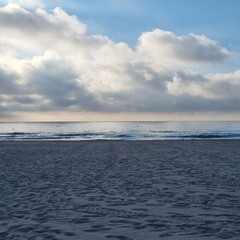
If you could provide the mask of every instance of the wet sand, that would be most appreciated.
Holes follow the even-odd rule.
[[[35,240],[99,240],[103,239],[134,240],[174,239],[179,240],[202,239],[239,239],[240,233],[240,141],[229,140],[228,141],[120,141],[58,142],[0,142],[0,239]]]

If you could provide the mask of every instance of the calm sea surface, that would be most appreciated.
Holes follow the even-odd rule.
[[[145,140],[178,139],[240,139],[240,122],[52,122],[48,123],[0,123],[0,140]]]

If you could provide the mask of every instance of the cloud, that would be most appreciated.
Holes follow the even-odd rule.
[[[142,34],[139,39],[138,50],[142,56],[150,60],[161,65],[169,65],[176,64],[174,65],[196,64],[200,64],[217,63],[222,61],[227,58],[229,54],[228,50],[215,41],[211,40],[206,37],[202,35],[201,36],[193,34],[182,36],[176,36],[174,33],[157,29],[156,29],[151,32],[147,32]]]
[[[2,34],[0,40],[1,63],[0,74],[0,108],[1,116],[14,114],[18,112],[86,112],[111,113],[128,112],[149,113],[200,112],[216,111],[221,112],[240,111],[239,105],[240,75],[240,71],[227,74],[205,74],[196,70],[197,65],[217,64],[230,56],[228,50],[215,41],[202,36],[192,34],[184,36],[177,36],[173,33],[158,29],[141,34],[136,49],[132,49],[124,42],[116,43],[104,35],[88,35],[86,25],[75,16],[70,15],[59,8],[49,11],[38,8],[30,10],[16,4],[10,4],[0,9],[0,30]]]
[[[9,4],[4,7],[0,9],[0,26],[2,34],[1,39],[3,41],[18,47],[24,47],[28,49],[34,49],[39,48],[39,50],[44,50],[47,48],[54,48],[58,46],[60,50],[62,45],[69,41],[71,45],[72,44],[77,41],[80,41],[82,36],[85,32],[86,28],[85,24],[81,23],[76,16],[70,16],[60,8],[56,8],[49,12],[40,8],[32,11],[27,10],[17,4]]]
[[[212,81],[210,83],[208,89],[219,99],[228,99],[237,100],[237,102],[240,98],[239,94],[240,90],[240,70],[234,71],[236,72],[225,74],[212,74],[208,76]]]
[[[4,69],[0,67],[0,94],[5,95],[9,95],[16,94],[20,91],[20,87],[18,83],[17,84],[17,80],[19,77],[16,73],[10,70]]]
[[[91,110],[92,106],[98,105],[94,100],[94,98],[86,89],[86,88],[79,80],[80,75],[76,71],[69,63],[55,52],[46,52],[44,56],[34,58],[26,71],[28,81],[25,83],[25,87],[30,90],[29,94],[34,94],[42,98],[42,102],[45,110],[55,110],[63,108],[72,108],[78,110],[82,110],[86,109]]]
[[[43,4],[41,0],[2,0],[2,2],[6,4],[10,3],[14,3],[19,5],[20,6],[27,8],[30,8],[43,7]]]

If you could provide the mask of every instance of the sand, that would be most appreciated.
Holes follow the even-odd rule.
[[[0,239],[27,240],[55,240],[72,240],[117,239],[121,240],[192,239],[240,239],[240,141],[131,141],[47,142],[0,142]]]

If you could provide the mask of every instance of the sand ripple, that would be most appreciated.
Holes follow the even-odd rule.
[[[152,141],[133,142],[103,141],[86,142],[0,142],[0,239],[35,240],[71,240],[117,239],[122,240],[189,239],[233,239],[240,239],[240,141]]]

